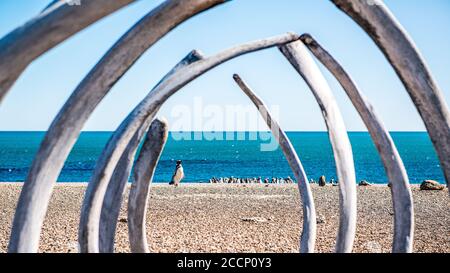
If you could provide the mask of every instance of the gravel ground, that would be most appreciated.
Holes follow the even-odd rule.
[[[167,185],[157,184],[152,187],[150,203],[151,208],[147,216],[147,235],[152,252],[297,252],[302,215],[298,192],[296,185],[252,185],[182,184],[178,189]],[[61,183],[56,186],[42,232],[40,247],[40,252],[77,252],[77,231],[81,204],[86,184],[78,183]],[[392,237],[393,213],[389,188],[385,186],[358,187],[358,226],[353,252],[390,252]],[[415,211],[415,229],[414,252],[450,252],[450,200],[447,189],[440,191],[420,191],[417,187],[413,187]],[[333,252],[338,222],[338,187],[320,187],[312,185],[318,218],[318,228],[316,246],[318,252]],[[21,184],[3,183],[0,187],[0,252],[6,251],[15,206],[20,192]],[[116,252],[129,252],[126,213],[125,207],[122,207],[116,238]]]

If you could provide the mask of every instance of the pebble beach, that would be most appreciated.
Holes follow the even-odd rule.
[[[297,186],[293,184],[275,185],[253,184],[211,184],[189,183],[175,187],[155,182],[152,186],[147,217],[147,238],[152,252],[298,252],[299,237],[302,223],[302,212]],[[393,213],[390,190],[387,186],[358,186],[358,216],[357,231],[353,252],[390,252],[393,233]],[[77,235],[80,208],[87,183],[58,183],[54,191],[41,235],[40,252],[78,252]],[[450,252],[450,201],[447,188],[440,191],[422,191],[416,186],[412,186],[415,210],[415,227],[414,252]],[[316,252],[333,252],[338,224],[338,188],[330,185],[323,187],[312,185],[318,218]],[[12,220],[22,183],[0,183],[0,252],[6,252],[9,238]],[[115,252],[129,252],[126,209],[124,204],[119,218],[116,239]],[[129,199],[127,190],[124,201]]]

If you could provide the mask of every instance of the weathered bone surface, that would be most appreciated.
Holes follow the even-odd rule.
[[[155,170],[168,136],[168,125],[166,120],[162,119],[155,119],[150,126],[139,155],[136,161],[133,171],[134,177],[134,181],[131,186],[128,203],[128,229],[131,251],[134,253],[149,253],[146,235],[146,212],[148,204],[148,198],[151,184]]]
[[[225,1],[226,0],[170,0],[164,2],[144,17],[124,35],[116,43],[82,81],[60,111],[47,132],[35,157],[26,180],[22,189],[14,219],[8,251],[13,252],[37,252],[40,232],[54,184],[62,168],[64,163],[78,136],[81,129],[98,104],[121,77],[146,50],[172,29],[184,21],[201,12]]]
[[[412,247],[414,227],[414,217],[413,200],[408,177],[403,162],[389,133],[386,129],[383,123],[376,113],[373,107],[367,99],[359,90],[356,84],[350,76],[338,62],[309,34],[302,34],[301,39],[322,64],[331,72],[341,85],[345,91],[364,122],[380,155],[388,178],[392,185],[393,206],[395,215],[394,224],[394,239],[392,252],[412,252]]]
[[[16,80],[29,64],[44,53],[91,24],[136,0],[118,0],[114,1],[106,0],[97,0],[95,1],[83,1],[83,5],[70,5],[63,1],[54,1],[49,5],[38,15],[23,25],[17,28],[5,36],[0,41],[0,103]]]
[[[365,1],[355,0],[332,0],[337,7],[343,11],[362,27],[378,46],[382,51],[389,61],[402,81],[421,116],[423,120],[439,158],[448,185],[450,182],[450,114],[448,106],[442,93],[436,83],[418,49],[409,35],[382,1],[378,0]]]
[[[305,253],[310,253],[314,252],[316,235],[316,212],[313,197],[306,174],[299,158],[293,146],[285,133],[280,127],[277,121],[273,119],[268,109],[264,103],[236,73],[233,77],[236,82],[243,91],[255,105],[270,129],[274,137],[276,137],[283,152],[297,181],[303,204],[303,229],[300,242],[300,252]]]
[[[340,217],[339,228],[336,243],[336,252],[351,252],[355,235],[356,227],[356,182],[352,150],[345,126],[337,104],[333,95],[326,81],[303,42],[300,40],[279,47],[281,51],[309,86],[317,101],[321,109],[327,127],[334,155],[339,183],[340,195]]]
[[[100,241],[105,243],[100,243],[100,252],[110,253],[114,252],[114,241],[118,219],[123,198],[123,196],[133,164],[134,158],[142,136],[150,125],[146,122],[133,137],[122,155],[115,169],[105,195],[102,208],[99,231]]]
[[[106,191],[101,214],[99,236],[99,248],[100,252],[108,252],[110,253],[114,251],[114,241],[117,222],[120,211],[124,189],[129,177],[136,151],[144,135],[152,120],[150,117],[143,124],[135,134],[117,163],[116,167],[109,183]],[[192,51],[175,66],[171,69],[153,89],[164,83],[164,81],[181,68],[199,60],[203,58],[200,52],[196,51]]]
[[[93,177],[87,188],[81,214],[79,233],[79,240],[81,251],[86,252],[99,252],[98,242],[99,222],[101,206],[104,198],[106,189],[117,163],[118,159],[122,154],[130,140],[135,133],[147,119],[152,119],[162,104],[172,95],[188,83],[214,67],[228,60],[241,55],[271,47],[281,45],[299,39],[298,35],[290,33],[269,38],[247,43],[231,48],[182,68],[168,78],[160,85],[149,93],[135,108],[122,123],[110,139],[98,160],[94,172]]]

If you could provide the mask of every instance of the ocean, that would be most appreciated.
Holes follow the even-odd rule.
[[[180,140],[171,132],[157,168],[154,179],[155,182],[169,182],[177,160],[182,160],[185,173],[185,182],[206,182],[212,177],[282,177],[294,177],[280,149],[269,151],[261,151],[261,144],[270,142],[266,139],[258,136],[256,140],[251,138],[249,133],[222,133],[225,140],[207,140],[203,138],[195,141],[194,132],[188,133],[194,140]],[[411,183],[419,183],[425,179],[432,179],[444,183],[444,178],[437,157],[428,135],[424,132],[391,132],[392,136],[405,165]],[[0,132],[0,181],[9,182],[24,181],[31,163],[45,132]],[[327,180],[336,179],[335,165],[329,140],[326,132],[287,132],[288,136],[299,155],[309,179],[317,180],[321,175],[325,175]],[[76,144],[70,154],[58,179],[59,182],[84,182],[89,181],[97,159],[112,133],[108,132],[82,132]],[[350,132],[349,135],[353,150],[357,180],[366,180],[373,183],[386,183],[387,179],[379,157],[368,133],[364,132]]]

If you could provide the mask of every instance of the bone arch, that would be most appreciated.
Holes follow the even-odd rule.
[[[340,213],[341,217],[336,247],[336,252],[351,252],[356,228],[356,186],[352,153],[350,144],[338,107],[324,78],[307,53],[297,34],[288,34],[255,41],[240,45],[223,51],[213,56],[195,61],[167,75],[141,102],[127,117],[111,137],[101,155],[86,193],[80,220],[79,241],[82,251],[89,252],[97,252],[105,249],[111,252],[115,234],[103,235],[104,230],[100,227],[99,218],[104,211],[100,203],[113,203],[105,198],[112,198],[106,194],[110,188],[114,189],[127,182],[123,180],[115,185],[116,180],[112,179],[112,175],[118,167],[130,142],[139,130],[146,127],[165,101],[182,87],[199,76],[216,66],[230,59],[243,54],[274,46],[279,46],[290,61],[296,63],[304,63],[299,71],[306,81],[317,98],[320,106],[326,112],[324,116],[329,132],[336,160],[337,169],[340,180]],[[313,213],[306,213],[306,230],[305,235],[302,239],[302,251],[312,252],[314,248],[315,227],[311,222],[308,216],[314,216],[315,209],[311,209],[310,198],[305,198],[303,202],[308,211]],[[103,225],[116,225],[118,215],[113,215]],[[297,54],[299,46],[303,46],[303,51]],[[114,206],[119,209],[121,205],[118,201]],[[292,164],[292,156],[288,156],[288,161]],[[189,59],[190,54],[184,59]]]
[[[99,252],[99,220],[101,212],[101,207],[112,173],[116,167],[118,162],[131,138],[143,125],[145,121],[153,119],[163,102],[189,82],[193,80],[209,70],[228,60],[244,54],[288,43],[299,39],[298,35],[289,32],[288,34],[276,36],[242,44],[228,49],[210,57],[195,62],[185,67],[181,68],[174,73],[170,75],[146,96],[135,108],[120,125],[109,140],[98,160],[91,180],[86,191],[81,213],[79,231],[79,241],[81,251],[88,252]]]
[[[37,251],[40,230],[53,186],[65,160],[76,139],[83,124],[110,88],[126,71],[140,55],[143,51],[178,24],[199,12],[224,1],[167,1],[150,13],[147,19],[153,15],[168,13],[176,9],[176,2],[192,4],[193,9],[170,22],[163,22],[166,28],[158,25],[163,30],[159,37],[151,37],[151,41],[142,48],[137,49],[138,53],[133,53],[133,58],[125,60],[124,65],[117,66],[119,52],[128,44],[132,44],[131,40],[138,41],[139,27],[146,26],[142,21],[120,39],[118,43],[108,52],[83,81],[65,105],[53,122],[36,156],[26,182],[23,187],[15,216],[9,249],[12,252],[33,252]],[[450,116],[447,105],[440,90],[432,77],[412,40],[381,1],[375,0],[368,1],[348,0],[332,0],[338,7],[359,23],[378,45],[393,66],[409,93],[425,124],[437,152],[448,184],[450,177]],[[104,69],[108,64],[115,65],[117,72],[112,75]],[[87,96],[88,91],[92,91],[97,88],[102,90],[91,97]],[[99,85],[101,78],[112,79],[103,86]],[[1,87],[0,93],[9,88],[8,84]],[[421,70],[416,74],[413,70],[414,65]],[[401,60],[406,60],[406,66],[402,67]],[[71,132],[65,132],[64,128],[72,128]],[[73,120],[75,115],[80,121]],[[401,43],[392,43],[398,39]],[[88,103],[85,109],[83,103]]]
[[[382,138],[386,138],[392,142],[387,132],[382,130],[382,125],[381,121],[377,120],[375,114],[370,111],[371,108],[370,104],[367,102],[365,102],[364,99],[359,93],[355,86],[351,87],[357,90],[352,90],[352,91],[357,94],[353,94],[353,96],[348,95],[354,100],[352,101],[358,100],[358,99],[363,101],[364,102],[359,102],[365,107],[369,109],[365,109],[365,111],[369,111],[369,115],[375,116],[371,118],[373,119],[365,119],[366,123],[372,124],[372,127],[369,126],[368,125],[369,131],[371,127],[372,129],[372,135],[373,137],[375,142],[378,143],[378,141],[387,141]],[[336,251],[341,252],[349,252],[351,251],[353,236],[354,238],[354,232],[352,235],[351,233],[347,235],[341,235],[342,239],[338,240],[336,248]],[[404,243],[403,248],[404,246],[403,252],[408,252],[411,250],[408,247],[412,241],[412,236],[408,236],[412,231],[412,225],[408,227],[407,226],[408,223],[412,221],[412,218],[410,218],[406,217],[406,224],[400,221],[397,221],[401,224],[405,225],[403,229],[405,234],[404,238],[400,236],[402,238],[403,238]],[[235,75],[235,79],[242,89],[247,91],[246,93],[252,100],[255,104],[259,101],[261,103],[260,99],[257,98],[248,87],[242,81],[237,75]],[[392,143],[389,145],[393,145],[393,148],[391,147],[387,147],[383,150],[379,151],[380,154],[389,155],[390,157],[390,152],[396,152],[395,145]],[[400,217],[405,217],[405,215],[410,211],[406,210],[408,209],[402,210],[402,206],[396,210],[396,214]],[[341,229],[345,231],[353,230],[349,225],[353,225],[353,229],[354,229],[355,225],[355,222],[347,224]],[[302,37],[304,42],[308,44],[308,39],[312,39],[313,38],[308,35],[303,35]],[[400,165],[399,170],[403,165],[400,158],[398,162],[394,157],[393,162]],[[354,215],[350,217],[355,218],[356,214],[355,212],[355,208],[352,208],[353,212],[348,213],[348,215]],[[344,83],[344,85],[355,84],[350,80],[352,79],[346,79],[346,80],[351,82]],[[398,235],[399,229],[396,228],[395,233],[395,237],[399,237]],[[396,239],[394,239],[393,249],[395,252],[396,248],[395,247],[396,243]],[[381,127],[380,131],[376,131],[373,127]],[[398,193],[396,196],[394,192],[394,199],[401,197]],[[358,107],[357,108],[360,113],[364,111],[364,109],[362,111],[361,108],[362,106]],[[304,247],[307,245],[304,245],[303,249],[310,249],[312,250],[314,248],[310,248]],[[340,241],[344,241],[346,240],[350,242],[345,243],[341,243]],[[297,45],[300,41],[294,42],[296,41],[290,43],[292,43],[292,44],[296,43]],[[350,160],[350,165],[354,165],[351,159]],[[338,77],[341,83],[342,81],[342,77]],[[310,222],[306,219],[304,223],[304,224]],[[107,226],[111,225],[111,223],[107,224],[107,223],[103,224]],[[356,196],[354,196],[352,201],[356,200]],[[336,122],[330,121],[329,124],[332,124]],[[116,206],[120,207],[120,203],[117,203]],[[284,49],[285,53],[288,50]],[[288,53],[284,54],[287,55],[291,55]],[[344,129],[343,132],[347,132]],[[345,165],[341,168],[345,168]],[[406,178],[406,184],[407,182],[407,176]],[[349,183],[352,183],[351,179]],[[350,200],[352,199],[350,198],[346,198]],[[353,180],[353,186],[355,183],[354,182]],[[335,140],[337,138],[335,137],[334,137]],[[160,82],[164,82],[163,80]],[[333,138],[331,139],[333,142]],[[335,153],[337,153],[336,151],[335,149]],[[403,171],[404,173],[404,169],[403,167]],[[299,181],[298,176],[297,179]],[[284,47],[284,44],[283,46],[280,47]],[[388,149],[393,149],[393,151],[392,150]],[[387,153],[386,150],[388,150],[388,151]],[[289,159],[288,155],[287,158]],[[323,60],[323,58],[320,59]],[[349,196],[348,193],[347,196]],[[112,224],[115,225],[115,223]],[[256,100],[257,102],[254,101]],[[377,140],[380,139],[382,140]],[[304,208],[306,207],[305,205]],[[413,207],[408,207],[411,208]],[[345,220],[345,215],[344,218]],[[101,235],[100,238],[102,237]]]

